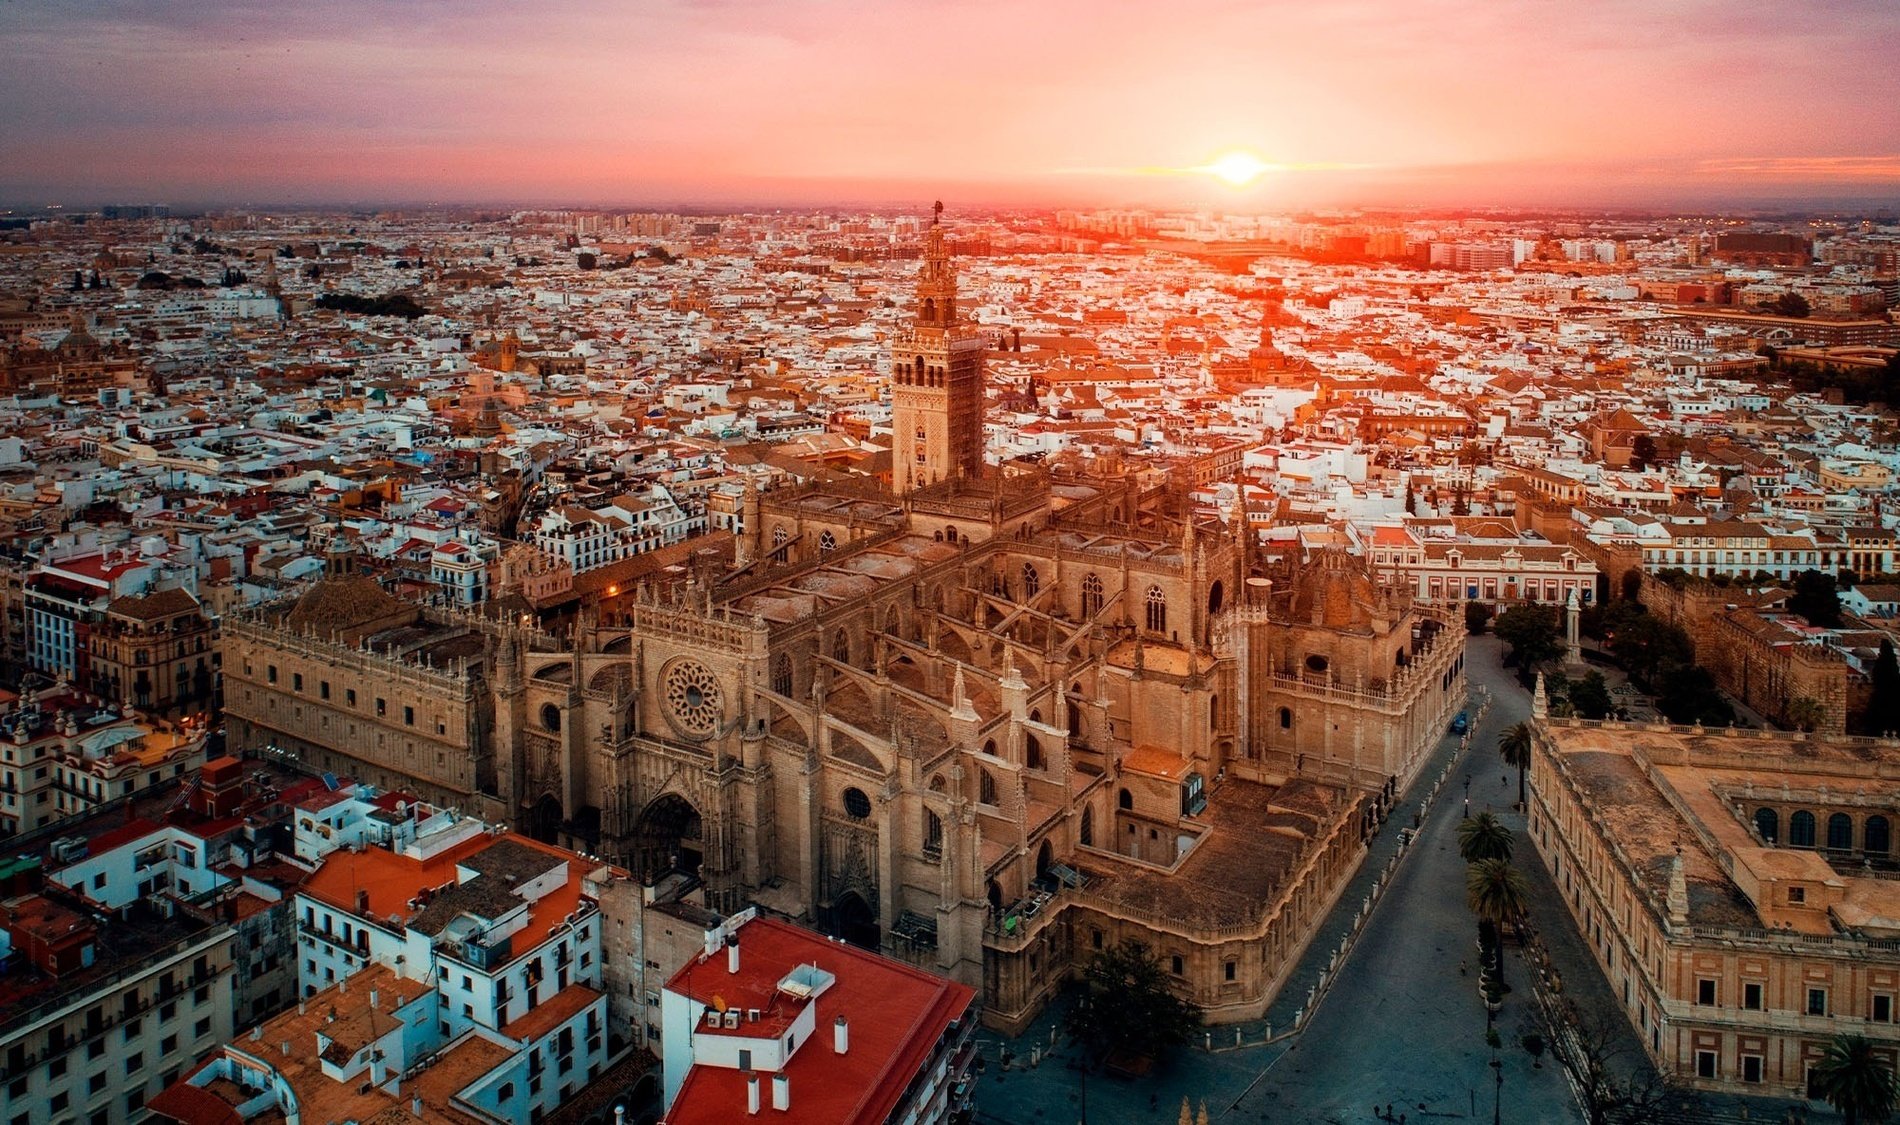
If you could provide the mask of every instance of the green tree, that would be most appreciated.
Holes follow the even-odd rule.
[[[1495,977],[1502,985],[1504,960],[1502,934],[1504,925],[1515,923],[1524,913],[1528,899],[1528,884],[1524,876],[1505,859],[1493,858],[1473,863],[1468,867],[1466,888],[1468,905],[1481,922],[1490,924],[1498,933],[1494,970]]]
[[[1895,1076],[1890,1064],[1874,1051],[1873,1044],[1863,1036],[1844,1034],[1830,1040],[1822,1060],[1814,1065],[1811,1078],[1818,1093],[1841,1113],[1847,1125],[1876,1125],[1889,1119],[1894,1112],[1897,1094]]]
[[[1575,714],[1580,717],[1590,719],[1603,719],[1612,713],[1615,706],[1602,673],[1592,669],[1568,687],[1566,696]]]
[[[1787,608],[1818,628],[1838,628],[1841,624],[1840,602],[1836,582],[1833,577],[1816,570],[1808,569],[1795,576],[1793,583],[1793,590],[1787,601]]]
[[[1900,729],[1900,660],[1891,641],[1883,637],[1877,656],[1869,671],[1870,689],[1869,705],[1863,721],[1865,732],[1872,735],[1881,736]]]
[[[1656,686],[1665,670],[1688,664],[1693,660],[1693,647],[1687,635],[1679,628],[1645,613],[1631,614],[1612,627],[1609,621],[1604,622],[1606,631],[1605,642],[1611,654],[1633,677],[1646,686]]]
[[[1556,657],[1561,651],[1562,620],[1557,606],[1539,603],[1519,603],[1500,613],[1491,627],[1497,636],[1511,646],[1510,660],[1522,668],[1529,669]]]
[[[1518,802],[1521,808],[1527,803],[1526,782],[1526,773],[1530,760],[1534,735],[1529,723],[1519,722],[1506,729],[1500,737],[1497,747],[1499,754],[1506,765],[1516,769],[1518,777]]]
[[[1634,439],[1632,444],[1631,469],[1642,470],[1654,465],[1657,459],[1657,452],[1655,439],[1647,433],[1640,433]]]
[[[1465,625],[1469,634],[1479,635],[1484,632],[1494,613],[1493,608],[1486,603],[1477,601],[1470,601],[1465,603],[1463,612]]]
[[[1733,710],[1717,688],[1710,672],[1701,666],[1687,663],[1674,663],[1664,669],[1654,680],[1654,693],[1657,707],[1671,722],[1680,724],[1701,723],[1707,725],[1726,725],[1734,720]]]
[[[1509,860],[1512,854],[1514,843],[1512,832],[1490,812],[1483,812],[1460,821],[1457,833],[1460,856],[1468,865],[1494,859]]]
[[[1790,725],[1801,731],[1811,732],[1816,730],[1825,717],[1824,709],[1819,702],[1808,696],[1800,696],[1791,700],[1787,705],[1786,716]]]
[[[1100,1055],[1121,1052],[1157,1059],[1186,1040],[1200,1021],[1199,1011],[1173,993],[1161,965],[1137,942],[1127,941],[1096,955],[1085,968],[1081,984],[1082,993],[1064,1017],[1067,1033]]]
[[[1776,315],[1789,317],[1804,318],[1810,315],[1811,307],[1809,300],[1799,293],[1789,292],[1777,296],[1765,306],[1768,311]]]

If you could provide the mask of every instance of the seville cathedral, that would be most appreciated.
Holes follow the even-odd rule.
[[[752,904],[980,987],[989,1024],[1022,1029],[1073,968],[1120,940],[1140,941],[1212,1023],[1258,1018],[1364,853],[1365,839],[1464,705],[1463,635],[1333,548],[1304,559],[1266,559],[1241,511],[1198,520],[1182,486],[983,462],[983,335],[959,318],[956,273],[937,222],[930,225],[912,321],[892,343],[893,485],[822,483],[745,494],[736,529],[681,543],[632,590],[597,589],[558,627],[499,598],[482,614],[411,605],[341,567],[301,596],[226,621],[224,670],[232,747],[273,748],[309,764],[420,795],[622,863],[649,882],[694,886],[712,910],[734,912]]]

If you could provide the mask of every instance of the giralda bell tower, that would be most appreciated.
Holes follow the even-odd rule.
[[[893,452],[893,489],[901,495],[941,481],[979,477],[983,466],[983,336],[958,320],[956,275],[945,246],[941,202],[937,203],[928,229],[924,262],[918,277],[913,322],[899,331],[892,348]]]

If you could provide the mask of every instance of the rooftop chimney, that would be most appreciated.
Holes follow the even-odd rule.
[[[729,973],[736,974],[740,971],[740,958],[739,945],[735,934],[728,942],[727,946],[728,954],[728,965]]]
[[[837,1054],[844,1055],[848,1053],[849,1045],[849,1027],[847,1019],[843,1015],[839,1015],[834,1022],[834,1049]]]
[[[757,1115],[760,1110],[760,1091],[759,1078],[756,1073],[746,1072],[747,1115]]]
[[[774,1110],[781,1111],[789,1111],[790,1107],[789,1077],[783,1072],[772,1075],[772,1101]]]

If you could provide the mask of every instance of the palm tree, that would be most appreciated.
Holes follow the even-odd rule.
[[[1492,859],[1509,860],[1513,850],[1513,833],[1491,813],[1484,812],[1460,821],[1457,833],[1460,857],[1470,865]]]
[[[1519,790],[1518,805],[1523,808],[1526,804],[1526,771],[1530,762],[1533,734],[1530,723],[1520,722],[1506,729],[1499,739],[1498,750],[1504,762],[1518,771]]]
[[[1816,1090],[1842,1114],[1847,1125],[1873,1124],[1887,1121],[1895,1109],[1897,1092],[1895,1076],[1890,1064],[1876,1054],[1869,1040],[1859,1035],[1837,1035],[1829,1044],[1822,1060],[1814,1066],[1812,1074]]]
[[[1808,696],[1800,696],[1790,701],[1787,706],[1786,715],[1788,722],[1798,730],[1808,732],[1814,731],[1825,720],[1825,711],[1819,702]]]
[[[1528,885],[1523,875],[1513,867],[1507,859],[1491,858],[1471,863],[1467,876],[1467,903],[1480,920],[1491,925],[1498,935],[1495,971],[1498,982],[1502,986],[1504,960],[1502,938],[1504,924],[1515,922],[1525,911],[1528,895]]]

